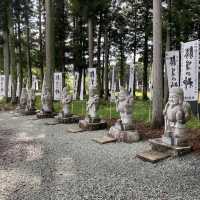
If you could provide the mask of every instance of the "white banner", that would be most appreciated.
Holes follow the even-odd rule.
[[[89,82],[89,87],[91,85],[95,85],[96,87],[97,83],[97,79],[96,68],[88,68]]]
[[[78,85],[79,77],[79,73],[77,72],[75,72],[74,75],[73,89],[73,100],[76,100],[77,98]]]
[[[20,90],[19,85],[20,87],[19,76],[17,79],[17,85],[16,96],[19,97]]]
[[[60,72],[58,73],[54,73],[54,100],[60,100],[61,98],[63,86],[62,73]]]
[[[39,82],[36,76],[34,75],[32,75],[32,89],[36,91],[39,89]]]
[[[80,96],[80,100],[84,100],[84,90],[83,92],[84,88],[84,75],[82,73],[81,85]]]
[[[198,78],[199,58],[199,41],[197,40],[195,41],[184,43],[181,44],[181,88],[183,88],[185,101],[197,101],[198,99]]]
[[[9,75],[8,88],[8,97],[10,98],[11,97],[12,87],[12,77],[13,76]]]
[[[111,101],[114,102],[115,100],[116,85],[115,76],[115,66],[113,66],[112,72],[112,76],[111,89]]]
[[[167,71],[168,82],[169,92],[172,88],[176,87],[179,87],[179,72],[180,60],[179,51],[167,51],[165,54],[165,63]]]
[[[133,65],[131,66],[130,67],[129,76],[129,80],[128,91],[130,95],[133,95],[134,87],[134,65]]]
[[[5,96],[5,75],[0,75],[0,96]]]

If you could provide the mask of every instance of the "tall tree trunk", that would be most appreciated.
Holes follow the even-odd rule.
[[[39,3],[38,9],[39,13],[39,64],[41,76],[41,84],[42,86],[44,75],[44,70],[43,55],[44,55],[43,48],[42,33],[42,7],[43,5],[42,0],[39,0],[38,4]]]
[[[149,33],[145,32],[145,36],[144,49],[144,60],[143,65],[144,63],[143,76],[143,100],[147,100],[148,99],[147,94],[148,80],[147,76],[148,78],[148,70],[147,72],[148,66],[148,34]]]
[[[29,16],[28,10],[29,8],[29,1],[26,2],[26,6],[25,11],[26,9],[25,16],[26,32],[26,58],[27,64],[26,62],[27,66],[27,78],[28,88],[31,88],[32,86],[32,79],[31,60],[30,45],[31,45],[30,42],[30,31]]]
[[[98,88],[99,96],[102,96],[102,89],[103,91],[102,87],[101,74],[101,44],[102,28],[102,13],[100,13],[99,22],[98,38],[97,49],[97,78],[98,84],[97,82]]]
[[[9,47],[9,42],[8,27],[6,27],[8,26],[4,27],[3,32],[3,38],[4,42],[3,47],[4,63],[4,67],[5,83],[5,96],[7,102],[8,99],[8,86],[9,80],[10,66],[10,62]]]
[[[109,51],[108,36],[108,31],[106,28],[104,35],[104,43],[105,47],[104,45],[105,51],[105,58],[104,73],[104,86],[105,90],[104,94],[105,96],[105,100],[108,100],[109,92],[109,87],[108,83],[109,83],[108,75],[109,69],[108,70],[109,65],[108,67],[109,63]]]
[[[46,84],[49,90],[49,91],[52,98],[53,96],[52,91],[53,73],[53,70],[55,66],[55,62],[54,45],[54,7],[54,0],[45,0],[46,14],[46,68],[47,66],[46,73],[46,79],[47,83]],[[53,101],[53,98],[52,99],[51,101]]]
[[[125,70],[124,67],[124,63],[125,65],[124,60],[124,49],[123,38],[121,35],[120,40],[120,86],[124,87],[125,85],[124,80],[124,76],[125,72],[123,71]]]
[[[162,69],[162,31],[161,12],[161,1],[159,0],[153,0],[153,99],[152,104],[153,102],[152,115],[152,126],[156,128],[157,127],[161,127],[163,124],[163,117],[162,113],[163,109],[163,88]]]
[[[89,67],[92,68],[93,66],[93,49],[94,51],[93,42],[93,22],[92,18],[89,18],[88,21],[88,35],[89,49]]]
[[[9,36],[9,44],[10,60],[11,73],[12,79],[12,86],[11,95],[12,93],[11,102],[13,103],[17,103],[16,93],[17,85],[17,71],[15,57],[15,38],[14,34],[13,19],[13,12],[12,10],[11,1],[9,2],[8,19]]]

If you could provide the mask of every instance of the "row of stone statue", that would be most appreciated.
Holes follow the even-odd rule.
[[[164,134],[162,140],[165,144],[181,146],[186,145],[187,139],[187,133],[185,125],[191,116],[191,109],[190,105],[186,102],[184,102],[184,94],[182,88],[173,88],[170,93],[168,102],[165,107],[164,111],[165,127]],[[79,123],[79,127],[85,130],[94,130],[105,129],[107,125],[106,121],[99,118],[97,112],[99,104],[99,97],[97,94],[97,90],[96,86],[92,85],[89,88],[89,97],[86,110],[87,113],[85,118],[81,120],[79,116],[74,115],[70,110],[70,104],[72,101],[72,96],[68,95],[67,88],[63,88],[61,100],[62,109],[60,113],[55,118],[61,123]],[[135,129],[133,122],[133,118],[132,114],[133,108],[133,97],[129,95],[127,91],[123,88],[121,88],[118,97],[116,97],[116,109],[120,114],[120,119],[116,121],[115,125],[110,128],[108,135],[111,137],[115,138],[119,141],[128,142],[137,142],[140,138],[139,133]],[[27,90],[23,87],[22,94],[20,100],[20,104],[17,109],[24,112],[30,113],[35,111],[34,105],[35,97],[33,90]],[[41,110],[37,115],[38,118],[45,118],[54,116],[52,109],[52,103],[50,94],[47,88],[43,88],[41,97],[41,101],[42,105]]]

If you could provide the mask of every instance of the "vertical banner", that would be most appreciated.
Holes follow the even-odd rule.
[[[80,93],[80,100],[84,100],[84,90],[83,92],[84,88],[84,76],[82,72],[81,86]]]
[[[167,71],[168,82],[169,92],[172,88],[176,87],[179,87],[179,72],[180,60],[179,51],[167,51],[165,54],[165,63]]]
[[[133,96],[134,86],[134,65],[132,65],[131,67],[130,65],[129,77],[129,81],[128,90],[129,94]]]
[[[33,75],[32,78],[32,89],[36,91],[39,89],[39,85],[38,80],[36,75]],[[62,77],[61,75],[61,79],[62,81]]]
[[[20,91],[19,85],[20,87],[19,76],[17,79],[17,85],[16,96],[19,97]]]
[[[181,44],[181,87],[182,87],[184,91],[184,95],[185,101],[197,101],[198,99],[198,79],[199,59],[199,41],[197,40],[195,41],[193,41]]]
[[[62,91],[63,87],[62,74],[61,72],[57,72],[59,73],[54,73],[54,100],[60,100],[61,98]]]
[[[11,97],[12,85],[12,77],[13,76],[9,75],[8,88],[8,97],[10,98]]]
[[[112,76],[111,89],[111,101],[114,102],[115,100],[116,85],[115,76],[115,66],[113,66],[112,72]]]
[[[5,75],[0,75],[0,96],[5,96]]]
[[[97,79],[96,68],[88,68],[89,83],[89,87],[91,85],[95,85],[96,87],[97,83]]]
[[[79,77],[79,73],[77,72],[75,72],[74,75],[73,89],[73,100],[76,100],[77,99],[78,85]]]

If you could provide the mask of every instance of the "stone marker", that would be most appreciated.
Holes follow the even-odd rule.
[[[55,117],[59,123],[78,123],[80,119],[80,117],[75,115],[70,112],[70,105],[72,101],[72,97],[71,95],[67,95],[67,89],[65,86],[62,91],[62,92],[61,100],[62,110],[59,114],[59,115]]]
[[[115,125],[110,128],[108,135],[110,137],[117,139],[118,142],[125,142],[130,143],[139,141],[140,139],[139,133],[135,130],[134,129],[132,115],[133,99],[123,87],[121,87],[118,99],[116,101],[116,109],[120,114],[120,118],[115,124]]]
[[[84,120],[80,120],[79,123],[79,127],[83,129],[84,130],[90,130],[90,131],[94,130],[98,130],[107,128],[107,122],[102,120],[98,117],[97,112],[99,104],[99,96],[97,94],[97,89],[95,85],[90,85],[89,90],[89,99],[87,103],[87,105],[86,112],[87,110],[87,115]]]
[[[191,115],[191,109],[190,105],[186,102],[184,102],[184,93],[182,89],[180,88],[174,88],[170,91],[169,100],[166,105],[163,114],[164,114],[165,124],[164,134],[161,138],[153,139],[149,140],[150,143],[152,147],[152,150],[159,152],[168,152],[173,156],[180,156],[190,152],[192,148],[188,144],[189,138],[189,134],[187,130],[185,125],[188,120],[190,119]],[[138,154],[138,158],[144,156],[143,152],[142,154]]]

